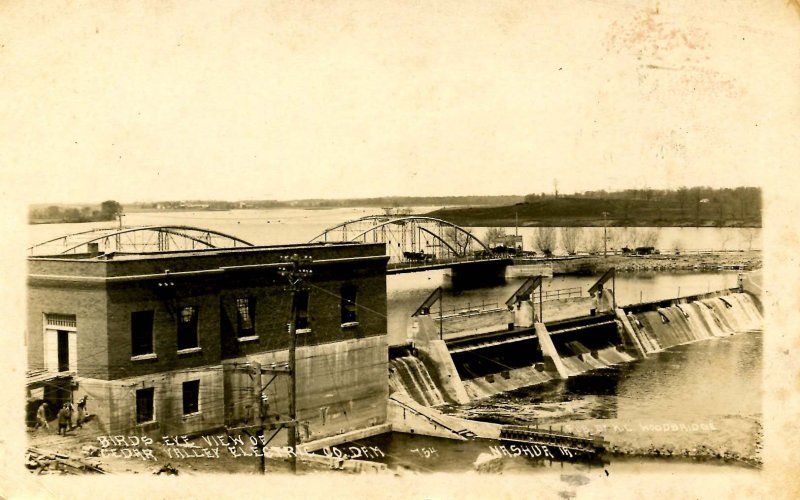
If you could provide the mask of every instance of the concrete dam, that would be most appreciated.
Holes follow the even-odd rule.
[[[464,404],[500,393],[573,376],[593,370],[640,359],[674,346],[762,329],[761,305],[756,297],[737,288],[662,301],[621,306],[615,304],[611,290],[603,290],[594,297],[582,297],[538,302],[531,296],[509,300],[507,308],[465,311],[447,316],[421,314],[415,317],[409,330],[407,344],[390,347],[389,381],[390,392],[407,396],[422,405]]]

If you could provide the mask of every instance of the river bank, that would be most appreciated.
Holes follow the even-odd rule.
[[[630,227],[761,227],[760,192],[752,190],[746,194],[740,193],[736,199],[731,193],[714,199],[713,193],[696,197],[691,204],[677,197],[673,199],[650,199],[602,196],[594,197],[572,196],[541,197],[512,205],[482,207],[455,207],[438,209],[427,214],[463,226],[501,227],[528,226],[573,227],[611,226]]]
[[[758,249],[748,251],[685,252],[678,254],[659,254],[642,256],[619,254],[605,256],[599,255],[581,255],[564,257],[540,258],[514,258],[515,265],[537,264],[552,267],[552,275],[593,275],[613,267],[619,272],[668,272],[687,271],[750,270],[762,268],[762,253]]]

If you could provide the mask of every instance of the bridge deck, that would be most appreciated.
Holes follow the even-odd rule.
[[[427,262],[411,262],[389,263],[387,266],[387,275],[426,271],[459,267],[474,265],[481,265],[490,263],[505,264],[510,265],[513,259],[507,258],[487,258],[481,259],[467,258],[465,259],[455,259],[443,261]]]

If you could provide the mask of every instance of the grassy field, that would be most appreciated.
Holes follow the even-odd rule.
[[[676,202],[661,200],[640,200],[604,198],[581,198],[564,196],[504,206],[455,208],[445,208],[427,214],[462,226],[513,227],[518,219],[519,226],[580,226],[584,227],[603,226],[604,222],[603,212],[607,212],[607,222],[609,226],[666,227],[697,226],[726,227],[761,227],[760,211],[751,210],[746,211],[734,206],[711,202],[701,203],[685,203],[683,208]]]

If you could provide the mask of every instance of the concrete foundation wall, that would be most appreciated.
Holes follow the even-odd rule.
[[[176,371],[161,374],[109,381],[95,379],[77,378],[78,386],[73,395],[75,402],[85,395],[89,396],[87,407],[90,414],[94,414],[99,429],[107,434],[147,435],[182,435],[220,428],[224,423],[223,383],[222,366],[208,366],[197,369]],[[150,423],[138,424],[136,420],[136,390],[146,388],[154,388],[154,421]],[[199,411],[190,415],[183,415],[183,382],[200,380]]]
[[[534,297],[533,304],[534,310],[539,322],[542,320],[547,323],[572,318],[589,315],[592,309],[596,308],[597,304],[595,299],[591,297],[576,297],[561,299],[550,300],[542,302],[542,310],[540,310],[539,302]]]
[[[507,329],[509,324],[514,322],[514,313],[505,309],[485,311],[474,313],[444,317],[442,321],[442,329],[444,338],[447,339],[457,338],[463,336],[484,333],[495,332],[500,330]],[[438,332],[439,317],[433,316],[435,327]]]
[[[434,322],[433,317],[429,315],[423,315],[412,318],[408,326],[407,337],[409,341],[420,343],[426,342],[433,340],[439,339],[439,321]]]
[[[553,276],[553,265],[549,263],[543,263],[539,264],[520,264],[509,266],[506,270],[506,277],[509,278],[532,277],[540,276],[551,277]]]
[[[299,433],[301,442],[322,438],[361,428],[386,423],[386,401],[389,393],[388,376],[388,347],[385,335],[347,341],[306,347],[297,347],[297,415],[300,422]],[[285,419],[288,412],[288,375],[279,375],[265,392],[269,397],[268,421],[280,416]],[[288,359],[288,350],[256,354],[247,358],[260,363],[265,367],[273,363],[282,363]],[[262,377],[264,385],[272,376],[265,373]]]
[[[417,345],[418,351],[418,355],[427,369],[432,379],[446,400],[451,403],[462,404],[469,403],[470,399],[466,392],[462,381],[456,369],[455,365],[444,341],[438,340],[433,340],[427,343]]]
[[[438,418],[438,412],[421,406],[409,399],[403,399],[403,404],[394,399],[402,396],[394,396],[388,400],[388,417],[394,432],[439,437],[463,441],[465,438],[455,433],[452,427]]]
[[[535,329],[542,351],[545,361],[545,366],[548,367],[552,366],[552,369],[558,374],[559,378],[567,378],[567,374],[559,355],[554,345],[545,325],[542,323],[535,323]]]
[[[260,424],[258,388],[266,384],[273,375],[268,373],[251,378],[243,369],[225,376],[222,364],[110,381],[84,378],[78,378],[78,386],[73,396],[76,401],[84,395],[89,395],[88,409],[94,416],[101,431],[110,434],[181,435],[213,430],[226,425],[226,401],[237,406],[236,416],[241,417],[232,426]],[[297,348],[297,410],[301,442],[386,423],[386,402],[388,395],[388,351],[385,335],[371,338]],[[288,414],[288,374],[279,374],[265,392],[268,397],[267,422],[286,419]],[[136,389],[154,388],[155,421],[144,424],[136,424]],[[183,416],[183,382],[200,380],[199,412]],[[285,362],[289,356],[286,350],[248,357],[264,366]],[[247,363],[247,358],[230,363]]]
[[[534,322],[535,322],[533,304],[529,301],[521,301],[514,306],[514,314],[515,326],[519,328],[525,328],[533,326]]]

